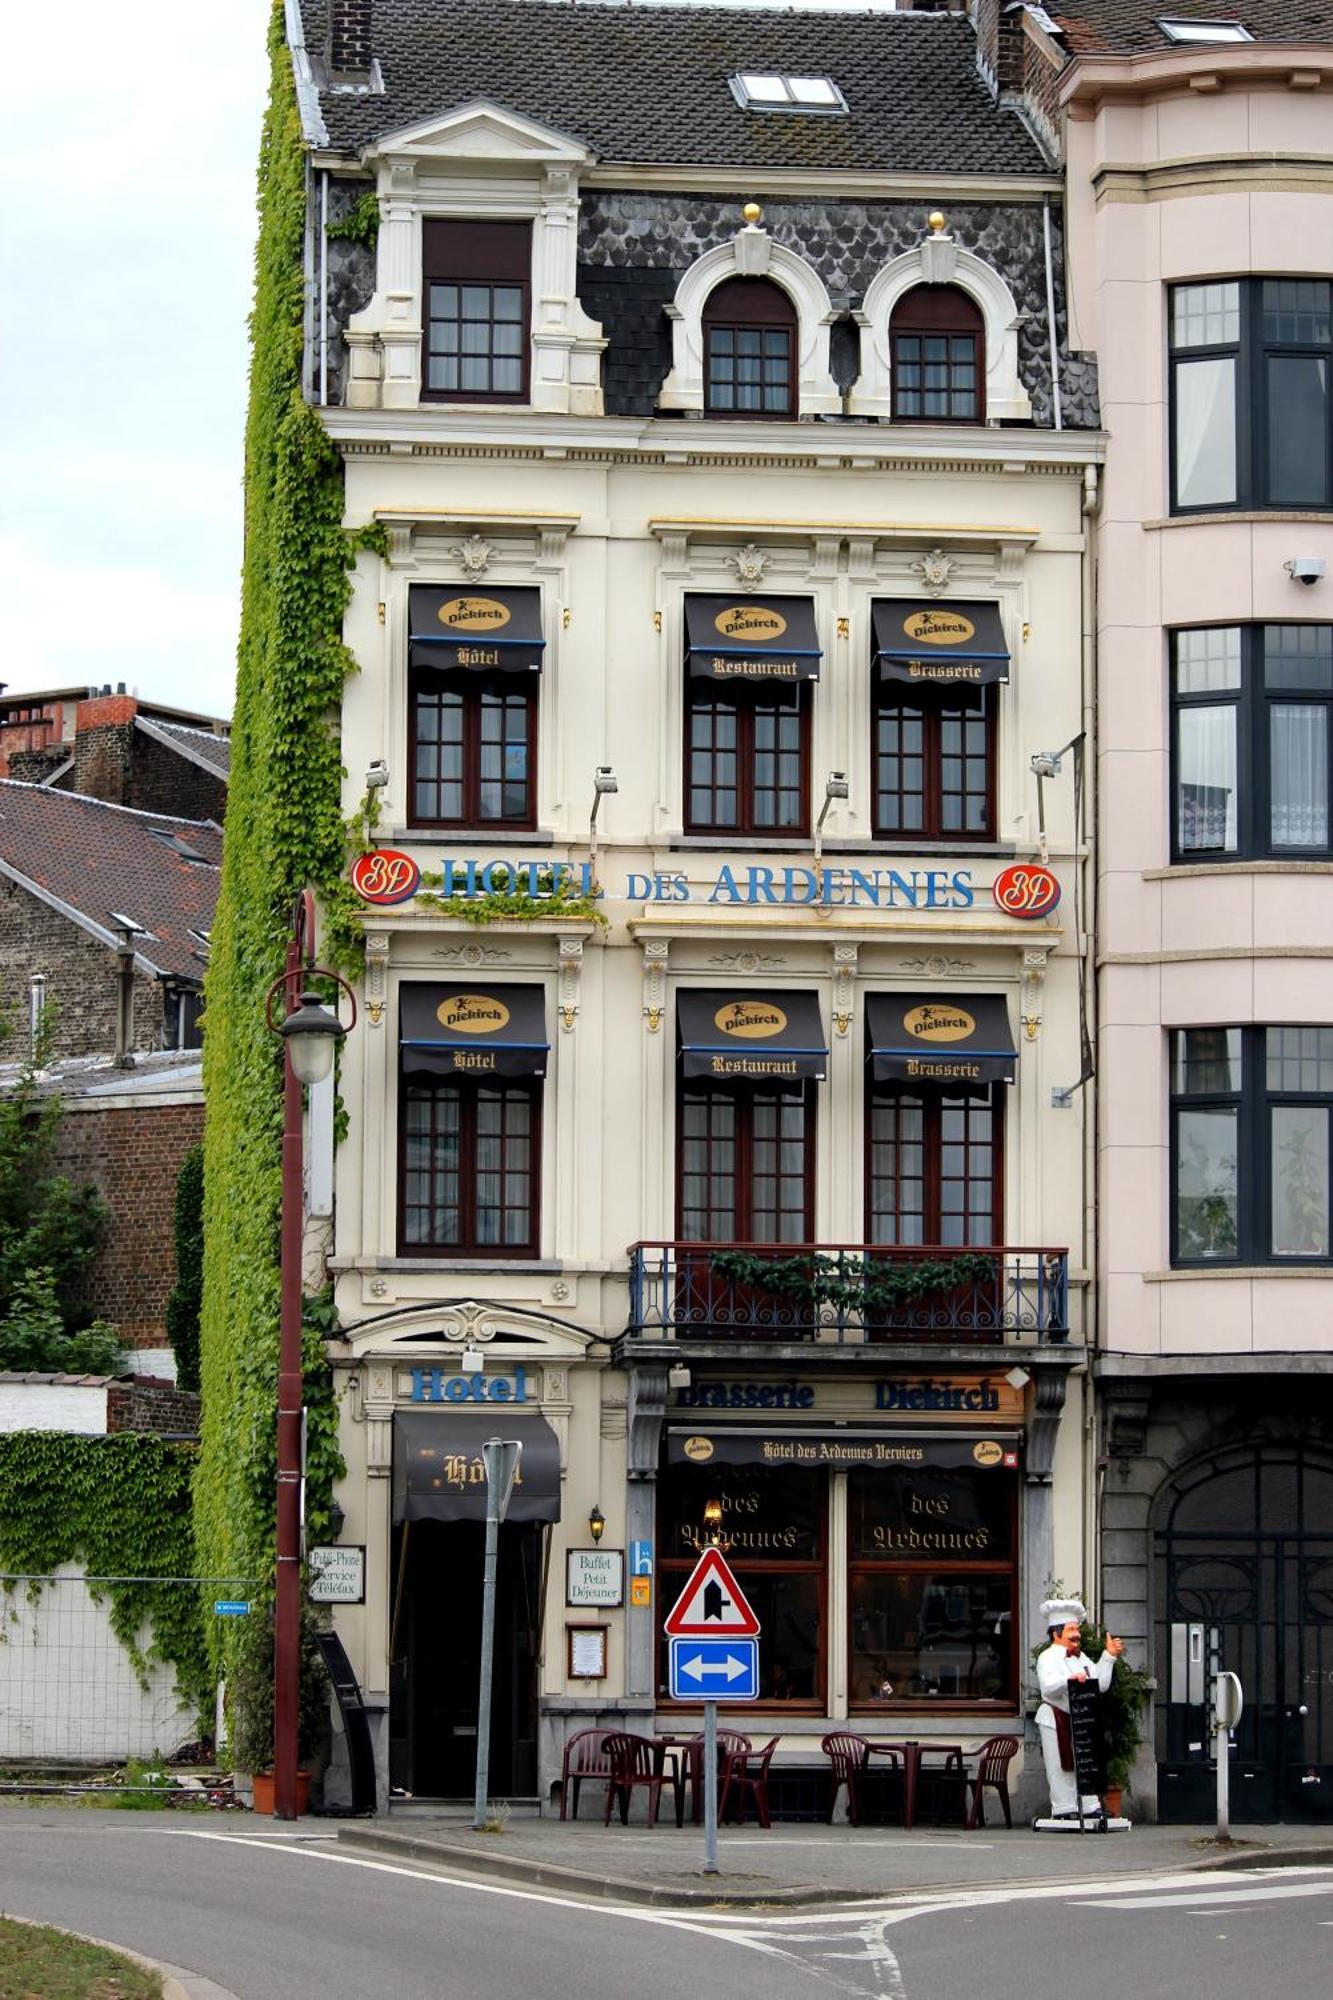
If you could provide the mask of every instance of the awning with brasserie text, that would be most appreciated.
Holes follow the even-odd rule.
[[[532,587],[476,589],[413,585],[409,592],[410,661],[413,667],[460,668],[482,671],[526,672],[540,670],[545,642],[542,631],[541,591]]]
[[[794,1087],[806,1080],[823,1080],[827,1072],[828,1050],[815,992],[759,992],[741,989],[687,989],[678,994],[679,1047],[684,1078],[720,1082],[754,1082]]]
[[[919,1467],[980,1467],[998,1472],[1017,1469],[1022,1434],[1012,1430],[963,1430],[942,1426],[926,1431],[891,1428],[764,1428],[739,1425],[735,1427],[670,1427],[667,1434],[668,1464],[800,1467],[830,1470],[872,1469],[907,1472]]]
[[[866,1001],[867,1047],[874,1082],[936,1083],[954,1091],[967,1091],[995,1082],[1013,1082],[1016,1074],[1017,1053],[1002,994],[942,994],[937,991],[902,994],[870,994]]]
[[[403,1075],[525,1077],[545,1075],[550,1042],[546,1032],[544,990],[538,985],[472,983],[464,984],[413,984],[400,988],[400,1044]]]
[[[821,655],[812,598],[750,595],[743,591],[733,595],[688,595],[685,602],[686,660],[692,676],[725,681],[773,680],[787,683],[819,679]]]
[[[558,1440],[545,1418],[533,1412],[516,1414],[505,1408],[478,1409],[476,1413],[463,1410],[399,1410],[394,1416],[392,1500],[394,1521],[485,1521],[487,1492],[482,1445],[492,1437],[521,1441],[523,1446],[506,1519],[511,1522],[554,1521],[560,1519],[560,1461]]]
[[[883,680],[921,685],[978,686],[1009,680],[1010,657],[997,604],[990,602],[943,602],[932,600],[876,600],[872,606],[874,654]]]

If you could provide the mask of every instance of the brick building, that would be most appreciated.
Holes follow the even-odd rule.
[[[230,754],[227,721],[196,712],[144,702],[120,685],[117,689],[58,689],[0,696],[0,776],[152,812],[223,821]]]

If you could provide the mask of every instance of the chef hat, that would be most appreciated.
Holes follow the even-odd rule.
[[[1073,1622],[1081,1624],[1086,1621],[1089,1615],[1085,1606],[1079,1600],[1072,1598],[1055,1598],[1042,1603],[1040,1607],[1043,1623],[1047,1630]]]

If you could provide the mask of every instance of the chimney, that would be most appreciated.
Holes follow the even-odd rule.
[[[372,34],[373,0],[329,0],[329,24],[327,44],[327,65],[331,76],[342,78],[369,78],[373,63]]]
[[[78,702],[75,715],[73,791],[114,804],[131,804],[131,755],[138,702],[123,692],[112,693],[109,688]]]
[[[117,936],[117,997],[114,1063],[117,1068],[130,1068],[134,1066],[133,1043],[134,1011],[135,936],[142,934],[142,927],[126,916],[112,911],[112,926]]]

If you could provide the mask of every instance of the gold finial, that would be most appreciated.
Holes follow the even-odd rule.
[[[943,212],[936,210],[929,213],[928,222],[933,233],[937,235],[944,234],[947,218]]]
[[[742,217],[747,226],[755,226],[762,220],[763,214],[762,208],[758,203],[751,201],[743,205],[742,212]]]

